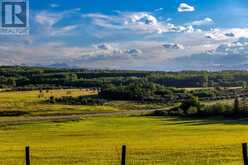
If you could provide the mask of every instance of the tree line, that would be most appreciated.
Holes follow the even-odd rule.
[[[5,66],[7,67],[0,67],[0,88],[12,88],[20,90],[25,89],[53,88],[65,88],[78,87],[82,88],[95,87],[102,87],[107,84],[120,85],[124,85],[136,82],[142,80],[148,81],[153,83],[168,87],[178,87],[182,88],[187,87],[228,87],[239,86],[246,87],[248,80],[248,71],[226,71],[218,72],[196,71],[169,72],[141,71],[133,71],[111,70],[98,70],[76,69],[67,69],[32,67],[25,67],[17,66],[11,67]]]
[[[209,105],[202,104],[197,97],[193,96],[187,99],[186,99],[180,103],[180,105],[166,111],[159,111],[159,110],[152,113],[153,116],[174,116],[195,117],[202,117],[219,116],[236,118],[240,118],[247,117],[248,115],[248,98],[246,97],[242,98],[236,97],[233,102],[234,103],[227,103],[221,102]]]

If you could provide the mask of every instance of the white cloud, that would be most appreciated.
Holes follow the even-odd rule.
[[[75,8],[73,9],[67,10],[63,12],[50,12],[45,10],[43,11],[38,12],[35,16],[35,21],[40,24],[46,26],[52,27],[53,26],[60,21],[65,18],[70,16],[74,14],[78,14],[78,13],[80,10],[80,8]]]
[[[125,52],[125,53],[130,54],[136,55],[144,53],[139,49],[133,48],[129,49],[128,48]]]
[[[63,18],[63,14],[61,13],[53,13],[45,11],[43,11],[39,13],[35,16],[36,23],[37,21],[40,24],[50,26],[50,27],[54,25],[58,22]]]
[[[51,36],[63,36],[68,35],[69,32],[71,32],[77,28],[78,28],[78,25],[67,25],[69,26],[65,26],[61,28],[53,28],[53,29],[50,33]]]
[[[79,32],[81,25],[65,25],[61,27],[60,21],[66,18],[71,18],[71,13],[79,11],[79,8],[73,11],[68,12],[53,13],[46,11],[39,12],[36,17],[39,24],[38,28],[42,27],[46,30],[41,29],[39,35],[43,35],[48,37],[53,36],[49,41],[51,42],[60,40],[69,45],[63,45],[47,43],[43,41],[34,39],[33,43],[15,47],[0,48],[1,53],[0,62],[12,64],[15,62],[19,64],[22,63],[32,64],[37,63],[47,64],[56,63],[67,63],[71,66],[78,66],[89,67],[97,62],[95,66],[103,68],[112,64],[116,67],[133,67],[141,65],[146,66],[146,63],[156,65],[168,59],[189,56],[193,54],[207,52],[208,56],[210,54],[216,55],[219,51],[215,48],[217,47],[228,54],[233,53],[244,53],[248,51],[243,45],[245,43],[232,43],[241,37],[248,37],[248,28],[218,29],[204,30],[196,29],[198,26],[213,23],[212,18],[206,18],[202,20],[197,20],[187,24],[176,25],[166,21],[166,18],[159,18],[156,13],[144,12],[118,12],[111,15],[107,15],[96,13],[86,14],[82,16],[88,21],[80,21],[89,24],[86,35],[95,35],[95,33],[90,33],[91,30],[100,31],[104,34],[99,37],[99,42],[107,42],[101,44],[89,47],[71,46],[74,41],[74,36],[69,39],[59,38],[55,37],[68,34],[84,35]],[[176,32],[176,34],[157,35],[169,32]],[[113,42],[118,38],[118,43]],[[219,45],[227,44],[220,48]],[[145,34],[156,34],[154,35],[143,35]],[[78,12],[78,16],[82,15]],[[78,28],[78,32],[74,30]],[[233,45],[228,45],[229,42]],[[79,40],[77,36],[76,41]],[[29,47],[24,47],[28,45]]]
[[[228,32],[224,34],[226,35],[224,36],[231,37],[235,37],[235,34],[232,32]]]
[[[124,52],[119,48],[117,47],[119,46],[107,43],[101,43],[103,44],[94,45],[94,47],[98,50],[102,51],[101,54],[106,54],[106,53],[110,55],[116,54],[120,54]]]
[[[158,34],[169,32],[193,32],[194,30],[194,29],[191,25],[181,26],[177,26],[171,23],[160,21],[154,16],[149,13],[141,12],[139,13],[126,13],[125,16],[125,22],[124,26],[128,27],[129,28],[133,28],[138,30],[142,30],[146,31],[155,32],[160,33]]]
[[[105,44],[101,44],[94,46],[98,49],[105,50],[114,50],[114,47],[113,49],[112,45],[104,43]]]
[[[212,46],[205,48],[201,48],[205,43],[199,43],[199,46],[195,45],[194,43],[177,39],[177,41],[172,42],[164,43],[164,41],[146,41],[142,40],[138,41],[130,41],[114,43],[103,43],[96,45],[85,47],[75,46],[71,46],[63,44],[57,43],[46,43],[40,44],[36,46],[31,45],[27,47],[20,44],[15,44],[4,45],[0,46],[1,55],[0,56],[0,61],[4,61],[5,64],[20,64],[24,63],[30,65],[40,64],[43,65],[50,65],[65,64],[65,66],[76,67],[105,68],[111,67],[113,69],[120,69],[141,68],[141,65],[145,70],[147,66],[148,67],[153,68],[164,62],[174,58],[190,55],[193,53],[199,53],[205,50],[212,49]],[[187,33],[187,35],[196,35],[193,33],[191,34]],[[176,42],[180,40],[180,44]],[[198,44],[198,40],[194,42]],[[192,39],[192,37],[186,37]]]
[[[180,44],[176,43],[165,43],[167,44],[163,44],[162,46],[167,49],[184,49],[184,46]]]
[[[78,67],[90,67],[103,68],[107,67],[116,68],[126,68],[131,67],[135,68],[137,66],[142,65],[156,61],[160,57],[167,58],[167,52],[163,50],[161,42],[153,42],[149,41],[145,42],[141,41],[137,42],[106,43],[103,43],[98,45],[85,47],[75,46],[70,46],[65,44],[59,43],[46,43],[28,46],[23,44],[8,44],[0,46],[1,55],[0,56],[1,61],[5,63],[5,64],[18,65],[22,64],[33,65],[39,64],[48,66],[49,65],[66,64],[63,66]]]
[[[35,14],[34,21],[35,21],[39,24],[40,24],[36,29],[37,36],[39,35],[43,37],[47,36],[48,37],[61,36],[65,36],[73,33],[70,33],[81,25],[80,24],[68,25],[59,26],[59,22],[65,19],[67,19],[74,15],[75,14],[79,14],[79,9],[77,8],[69,10],[68,10],[61,12],[51,12],[46,10],[38,12]]]
[[[190,25],[182,26],[177,26],[173,24],[166,21],[159,21],[155,16],[148,12],[119,12],[118,14],[113,16],[100,14],[98,13],[88,14],[84,14],[82,17],[91,19],[93,24],[94,24],[101,27],[119,30],[129,30],[146,33],[155,33],[159,34],[169,32],[193,32],[194,28]]]
[[[196,26],[209,25],[214,23],[213,19],[212,19],[208,17],[202,20],[197,20],[192,22],[191,25]]]
[[[138,13],[124,13],[124,27],[131,29],[135,29],[140,30],[154,32],[160,33],[167,32],[168,30],[165,24],[162,23],[158,21],[156,17],[148,13],[142,12]]]
[[[120,48],[119,46],[111,44],[105,43],[97,45],[94,46],[96,49],[104,51],[103,53],[108,53],[112,55],[115,54],[122,54],[135,55],[142,54],[142,51],[140,49],[134,48],[130,48],[124,49],[126,48]]]
[[[205,34],[205,37],[208,39],[218,40],[219,39],[216,35],[212,33],[207,33],[209,34]]]
[[[153,25],[157,25],[158,23],[157,19],[152,15],[148,13],[142,12],[140,13],[128,13],[125,15],[126,19],[125,24],[138,24]]]
[[[220,45],[216,50],[215,53],[218,54],[228,55],[231,54],[238,54],[245,55],[246,57],[248,50],[248,38],[240,38],[236,41],[231,43],[225,44]]]
[[[243,37],[248,37],[248,28],[233,28],[229,29],[211,29],[208,33],[207,31],[205,37],[209,39],[217,40],[221,40],[236,39]]]
[[[180,26],[176,26],[172,24],[171,23],[171,27],[170,31],[173,32],[184,32],[191,33],[195,31],[195,30],[192,25]]]
[[[195,11],[195,10],[194,6],[191,6],[185,3],[181,3],[178,7],[178,10],[177,8],[178,12],[191,12]]]
[[[226,44],[222,44],[217,47],[216,49],[209,51],[205,53],[193,54],[187,57],[180,57],[167,62],[165,65],[174,70],[186,70],[184,69],[191,70],[207,70],[205,69],[212,70],[222,70],[247,69],[248,61],[248,54],[247,56],[248,48],[248,38],[239,38],[237,41]]]

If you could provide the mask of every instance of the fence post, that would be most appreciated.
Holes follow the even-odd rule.
[[[25,153],[26,165],[30,165],[30,147],[28,146],[26,146],[25,151]]]
[[[121,161],[121,165],[126,165],[126,145],[123,145],[122,148],[122,154]]]
[[[248,165],[248,161],[247,148],[247,143],[243,143],[242,145],[242,149],[243,157],[244,165]]]

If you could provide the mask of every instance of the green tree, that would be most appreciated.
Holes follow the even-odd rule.
[[[202,87],[208,87],[209,85],[209,81],[208,74],[206,73],[204,73],[203,78]]]
[[[181,103],[180,108],[185,112],[183,113],[188,114],[188,111],[190,107],[197,107],[195,108],[199,111],[201,106],[199,101],[198,97],[191,96],[190,98],[185,100]]]
[[[247,82],[246,81],[243,81],[241,82],[242,88],[247,88]]]
[[[69,81],[74,81],[78,79],[77,74],[71,73],[70,74],[66,74],[65,79]]]
[[[13,78],[8,78],[7,81],[7,85],[11,87],[15,87],[16,85],[16,80]]]
[[[188,108],[187,113],[189,115],[194,115],[198,113],[198,111],[197,107],[192,107],[192,106]]]

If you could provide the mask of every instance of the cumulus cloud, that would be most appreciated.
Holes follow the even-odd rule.
[[[155,25],[159,24],[158,23],[157,19],[152,15],[148,13],[142,12],[138,13],[128,13],[125,15],[126,19],[125,24],[133,24],[131,23],[138,24],[154,25]]]
[[[233,32],[229,32],[224,34],[226,35],[224,36],[231,37],[235,37],[235,34]]]
[[[171,69],[175,69],[184,70],[184,69],[191,70],[191,69],[198,70],[215,70],[236,69],[247,69],[248,63],[248,38],[239,38],[237,41],[225,44],[222,44],[218,46],[215,50],[207,51],[206,53],[194,54],[189,56],[176,58],[166,63],[166,66]]]
[[[195,11],[195,10],[194,6],[189,5],[185,3],[181,3],[178,7],[178,9],[177,7],[178,12],[191,12]]]
[[[192,25],[180,26],[174,26],[172,23],[171,26],[170,31],[173,32],[184,32],[191,33],[195,31],[195,30]]]
[[[115,45],[115,46],[111,44],[105,43],[97,45],[93,46],[98,50],[101,50],[106,52],[104,53],[108,52],[111,55],[119,54],[134,55],[138,55],[143,53],[140,49],[134,48],[121,48]]]
[[[80,24],[76,25],[64,25],[65,18],[71,18],[73,12],[80,11],[78,9],[70,12],[57,12],[53,13],[49,11],[42,11],[36,14],[36,22],[40,24],[37,28],[42,27],[40,35],[55,36],[59,36],[69,34],[75,34],[69,32],[74,32],[78,35],[92,35],[89,38],[95,41],[95,38],[90,38],[96,34],[90,33],[92,29],[96,31],[102,31],[101,35],[97,41],[102,44],[93,45],[88,47],[72,46],[75,41],[74,36],[68,39],[68,36],[59,38],[54,37],[49,38],[49,43],[45,43],[47,40],[40,42],[43,38],[38,41],[35,37],[32,44],[25,44],[31,47],[28,47],[22,46],[0,48],[1,53],[0,58],[2,63],[11,64],[15,62],[32,64],[37,63],[62,63],[69,64],[69,66],[80,66],[87,67],[92,65],[95,61],[100,62],[94,66],[103,67],[113,64],[117,67],[125,66],[125,67],[141,65],[143,63],[144,67],[148,61],[151,67],[160,63],[164,60],[180,57],[191,56],[186,59],[192,59],[193,64],[196,60],[202,67],[204,63],[199,61],[204,61],[209,58],[213,62],[205,64],[215,65],[222,64],[220,60],[225,60],[226,56],[241,59],[245,61],[246,56],[242,55],[248,52],[246,43],[241,40],[234,42],[241,37],[248,37],[248,28],[216,29],[210,29],[203,28],[201,31],[198,26],[206,25],[214,23],[212,19],[208,17],[202,20],[197,20],[187,24],[177,25],[167,21],[166,18],[160,18],[156,13],[146,12],[116,12],[110,15],[97,13],[85,14],[81,17],[87,21],[80,21],[88,25],[84,32],[74,30],[80,27]],[[57,42],[58,40],[66,44],[64,45],[49,44],[52,42]],[[169,33],[165,35],[157,35],[162,33]],[[80,12],[77,12],[77,16],[81,16]],[[88,39],[84,36],[83,42]],[[130,62],[136,61],[135,65]],[[147,34],[157,34],[155,35],[145,35]],[[186,60],[186,64],[191,62]],[[76,42],[79,41],[77,36]],[[35,56],[32,55],[35,51]],[[217,58],[212,58],[213,55]],[[176,32],[172,34],[169,32]],[[178,66],[176,63],[174,66]]]
[[[139,49],[133,48],[129,49],[128,48],[125,52],[125,53],[135,55],[141,54],[143,52]]]
[[[100,68],[114,66],[117,68],[122,65],[127,67],[131,65],[131,61],[137,58],[142,58],[139,56],[143,53],[139,48],[125,47],[119,47],[115,44],[111,45],[106,43],[107,44],[100,44],[96,47],[88,47],[70,46],[60,43],[44,43],[44,44],[25,46],[21,44],[2,44],[0,47],[1,54],[0,57],[0,65],[20,65],[24,64],[29,65],[55,66],[60,65],[72,67],[95,67]]]
[[[180,44],[176,43],[165,43],[167,44],[163,44],[162,46],[167,49],[184,49],[184,46]]]
[[[225,40],[229,38],[227,37],[231,37],[225,34],[229,33],[233,33],[231,32],[225,32],[225,30],[217,29],[213,29],[211,30],[205,34],[205,37],[209,39],[216,40]]]
[[[223,29],[218,29],[214,28],[216,29],[211,29],[210,31],[206,32],[205,37],[209,39],[216,40],[226,40],[231,38],[235,39],[235,38],[237,39],[242,37],[246,37],[247,39],[248,35],[248,28],[239,28]]]
[[[101,27],[114,29],[119,30],[130,30],[140,32],[157,33],[159,34],[169,32],[193,32],[194,28],[190,25],[182,26],[177,26],[173,24],[166,21],[162,21],[158,20],[155,16],[148,12],[120,12],[116,15],[106,15],[97,13],[85,14],[82,17],[90,18],[94,24]]]
[[[162,33],[168,31],[168,29],[167,25],[163,24],[162,23],[158,21],[156,17],[148,13],[142,12],[138,13],[126,13],[122,16],[124,16],[124,27],[126,27],[130,29],[134,29],[148,31],[154,31],[158,33]]]
[[[94,46],[98,49],[105,50],[112,50],[115,49],[111,46],[113,45],[107,44],[103,43],[105,44],[101,44]]]
[[[214,53],[217,54],[229,55],[232,54],[240,54],[246,56],[247,56],[248,48],[248,38],[239,38],[239,40],[231,43],[225,44],[220,45],[216,50]]]
[[[202,20],[197,20],[192,22],[191,25],[196,26],[209,25],[214,23],[213,19],[212,19],[208,17]]]
[[[218,36],[212,33],[207,33],[209,34],[205,34],[205,37],[208,39],[218,40],[220,38],[216,37]]]

